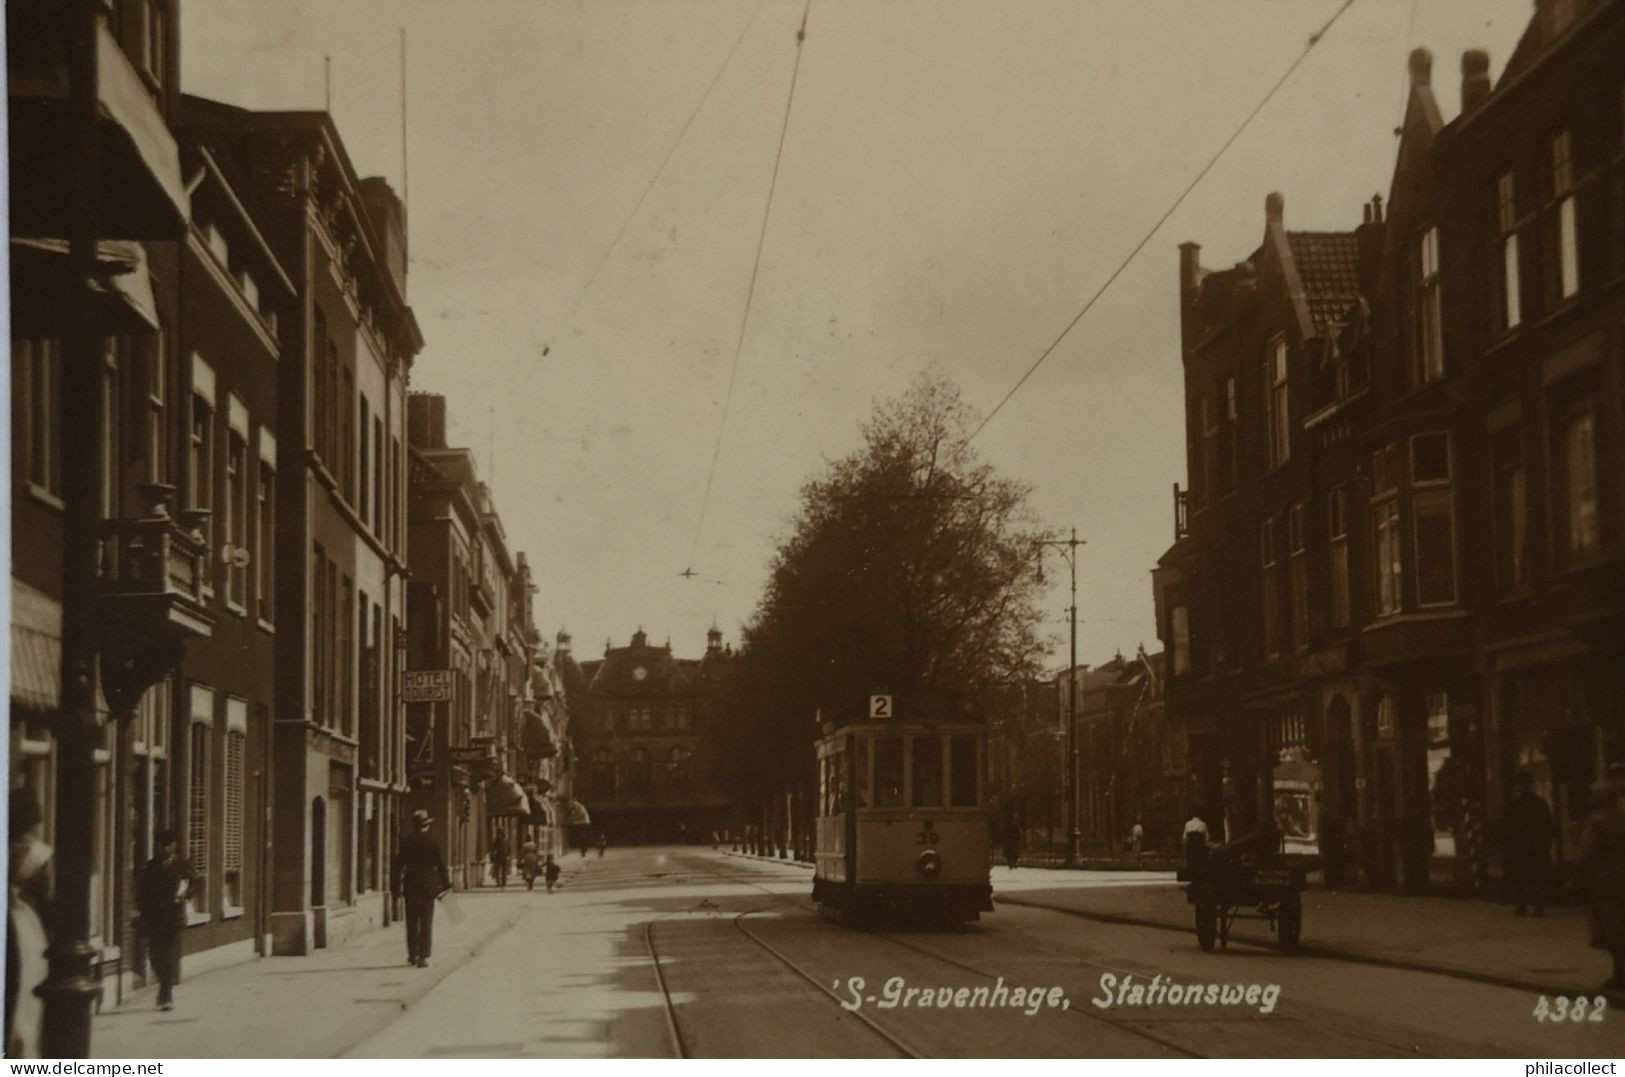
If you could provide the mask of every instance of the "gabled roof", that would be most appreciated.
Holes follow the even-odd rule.
[[[1359,300],[1358,243],[1354,232],[1289,232],[1287,236],[1289,250],[1302,287],[1303,299],[1318,333],[1325,336],[1333,332],[1333,323],[1340,321],[1347,310]]]

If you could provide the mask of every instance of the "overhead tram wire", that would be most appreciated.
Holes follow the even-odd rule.
[[[731,369],[699,514],[685,570],[690,571],[702,536],[740,363],[743,344],[754,297],[768,227],[791,116],[812,0],[806,0],[802,19],[796,36],[796,49],[783,120],[749,281]]]
[[[606,249],[592,273],[582,286],[573,302],[571,316],[577,312],[582,301],[593,286],[624,237],[630,225],[639,215],[656,185],[662,177],[698,116],[763,10],[766,0],[758,6],[717,69],[654,173],[641,193],[636,203],[624,219],[611,243]],[[534,364],[530,368],[527,378],[538,368],[539,364]],[[543,356],[549,350],[544,347]]]
[[[630,224],[638,215],[682,143],[693,123],[705,105],[747,35],[759,17],[765,4],[763,0],[736,40],[693,109],[633,208],[625,219],[591,275],[582,287],[582,296],[590,290],[624,236]]]
[[[1319,30],[1310,36],[1303,50],[1292,62],[1259,102],[1247,115],[1190,182],[1059,334],[1044,350],[999,402],[981,421],[966,440],[973,441],[1047,359],[1119,277],[1217,163],[1224,154],[1261,112],[1332,27],[1353,4],[1355,0],[1344,0],[1339,7]]]

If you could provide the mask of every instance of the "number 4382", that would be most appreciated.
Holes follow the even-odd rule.
[[[1599,1023],[1603,1021],[1608,1002],[1606,996],[1598,995],[1591,999],[1581,996],[1571,999],[1564,996],[1556,996],[1550,1000],[1542,994],[1539,999],[1532,1015],[1537,1021],[1554,1023],[1565,1022],[1575,1023],[1590,1022]]]

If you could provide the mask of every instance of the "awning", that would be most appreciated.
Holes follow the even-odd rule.
[[[182,235],[189,211],[176,144],[153,95],[104,22],[99,22],[95,46],[100,120],[101,196],[97,209],[100,235],[116,238],[175,239]],[[67,17],[30,27],[21,37],[27,44],[11,51],[9,114],[11,160],[27,164],[11,169],[12,233],[65,236],[73,202],[64,186],[73,172],[73,145],[66,54],[69,43]]]
[[[557,754],[557,749],[547,725],[540,712],[532,708],[528,708],[521,713],[520,746],[527,755],[535,759],[551,758]]]
[[[19,301],[17,314],[18,330],[33,335],[63,336],[66,327],[59,323],[68,316],[69,305],[59,300],[68,293],[71,280],[68,241],[60,239],[40,238],[12,238],[11,243],[11,275]],[[103,241],[97,245],[97,272],[90,285],[97,298],[102,328],[107,335],[134,336],[156,333],[160,325],[144,247],[131,241]]]
[[[506,774],[501,774],[485,786],[486,815],[491,818],[510,816],[529,816],[533,812],[530,799],[515,779]]]
[[[591,825],[591,817],[585,806],[578,801],[571,800],[568,807],[567,826]]]
[[[13,578],[11,590],[10,694],[14,705],[27,710],[44,713],[54,711],[60,706],[61,644],[61,608],[57,601]]]

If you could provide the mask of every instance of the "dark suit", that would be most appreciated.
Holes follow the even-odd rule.
[[[154,857],[143,869],[138,892],[138,900],[142,924],[146,934],[151,964],[159,982],[158,1005],[172,1002],[173,985],[178,981],[181,951],[181,937],[188,920],[187,894],[195,874],[186,861],[177,858],[166,862]]]
[[[408,956],[411,962],[430,958],[432,946],[432,925],[436,896],[451,887],[449,873],[442,851],[426,831],[413,831],[402,836],[392,870],[392,893],[404,898]]]

